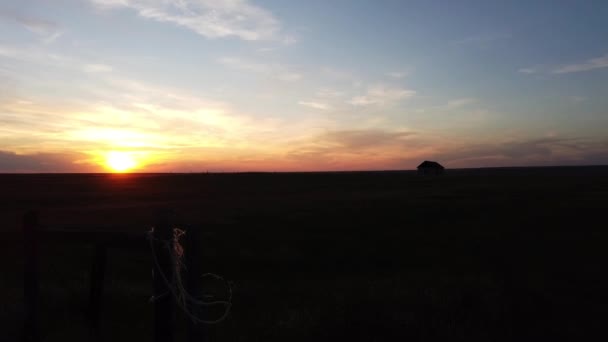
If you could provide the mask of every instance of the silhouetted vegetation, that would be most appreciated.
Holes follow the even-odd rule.
[[[77,223],[131,224],[134,230],[148,230],[152,221],[151,209],[160,206],[174,207],[181,221],[201,224],[207,235],[201,246],[207,268],[234,282],[233,310],[227,320],[213,329],[218,341],[404,340],[439,341],[583,340],[604,331],[608,282],[605,272],[608,238],[604,223],[608,194],[608,167],[576,167],[568,168],[535,168],[448,170],[443,177],[418,177],[415,172],[283,173],[127,175],[0,175],[0,213],[5,231],[18,230],[20,215],[28,209],[40,209],[43,224]],[[86,333],[83,311],[86,305],[91,247],[44,246],[41,282],[42,332],[48,341],[82,341]],[[150,256],[147,250],[113,249],[109,253],[105,299],[101,321],[105,341],[150,341],[152,330]],[[1,339],[14,340],[22,326],[22,246],[7,239],[0,250],[2,270],[0,311]]]

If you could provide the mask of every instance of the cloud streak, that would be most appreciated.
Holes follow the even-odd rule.
[[[314,109],[323,110],[328,110],[332,108],[328,105],[328,104],[320,102],[314,101],[299,101],[298,104],[304,106],[309,107]]]
[[[52,21],[41,18],[24,15],[16,12],[6,11],[0,11],[0,19],[5,19],[13,21],[19,24],[29,31],[41,37],[44,43],[48,44],[53,42],[63,34],[63,30],[60,25]]]
[[[537,68],[533,67],[530,67],[526,68],[521,68],[517,71],[520,73],[525,74],[533,74],[538,73],[538,72]]]
[[[256,62],[233,57],[225,57],[218,60],[219,63],[231,69],[266,75],[281,81],[292,82],[300,80],[302,75],[284,66],[276,64],[269,64]]]
[[[581,72],[593,70],[597,69],[608,68],[608,54],[595,58],[589,59],[589,60],[578,63],[566,65],[561,66],[553,70],[552,73],[557,74],[563,74]]]
[[[398,71],[394,71],[386,74],[388,76],[396,79],[400,79],[404,78],[409,75],[408,74],[407,72]]]
[[[451,167],[485,167],[508,166],[520,166],[586,164],[608,164],[608,141],[553,136],[549,137],[525,139],[512,139],[501,142],[492,142],[485,144],[476,143],[445,148],[437,152],[434,157],[442,160]]]
[[[103,73],[110,72],[114,69],[110,66],[105,64],[88,64],[84,65],[83,70],[88,73]]]
[[[82,154],[74,153],[45,153],[19,154],[9,151],[0,151],[0,172],[5,173],[38,173],[61,172],[92,172],[78,162],[78,160],[84,157]]]
[[[384,85],[373,85],[368,88],[365,94],[353,97],[348,101],[351,105],[358,106],[383,105],[389,105],[414,96],[416,92],[412,90],[403,88]]]
[[[266,40],[286,40],[279,35],[281,28],[280,22],[274,17],[272,13],[258,6],[252,4],[247,0],[117,0],[90,0],[98,7],[104,9],[127,8],[134,10],[141,17],[160,22],[165,22],[186,28],[204,37],[212,39],[234,37],[249,41]]]
[[[487,33],[483,33],[470,36],[460,39],[452,41],[451,44],[455,46],[481,46],[503,40],[509,39],[513,36],[509,33],[501,33],[495,32],[491,33],[489,32]]]
[[[336,145],[349,151],[366,149],[370,148],[383,147],[389,145],[401,145],[406,143],[414,134],[413,132],[403,131],[393,131],[378,129],[363,129],[359,130],[344,130],[332,131],[321,134],[318,138],[321,141],[335,145]]]
[[[300,169],[313,170],[372,170],[398,168],[405,165],[397,165],[404,155],[417,160],[421,154],[426,152],[424,148],[420,148],[420,144],[415,133],[405,130],[396,130],[377,128],[362,128],[364,129],[340,130],[328,130],[312,136],[293,144],[283,158],[284,161],[297,163]],[[411,162],[412,168],[415,162]]]
[[[451,108],[449,109],[464,107],[473,104],[477,102],[477,99],[473,98],[458,98],[460,99],[449,100],[447,104],[447,108]]]

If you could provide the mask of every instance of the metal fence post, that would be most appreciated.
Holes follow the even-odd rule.
[[[102,300],[104,285],[105,272],[107,260],[107,247],[101,243],[97,243],[96,245],[91,267],[90,282],[90,295],[88,312],[89,316],[90,332],[93,335],[99,335],[99,323],[101,312]]]
[[[23,340],[27,342],[36,342],[40,341],[40,336],[38,328],[39,324],[39,287],[38,264],[38,238],[37,234],[38,228],[38,213],[34,211],[26,212],[23,218],[24,258],[24,292],[25,316]]]
[[[172,281],[175,267],[173,263],[171,255],[173,246],[173,232],[171,223],[171,211],[167,209],[162,209],[157,212],[156,222],[153,235],[153,257],[154,263],[153,267],[154,273],[153,282],[154,300],[154,342],[173,342],[174,317],[174,300],[167,283]]]
[[[203,245],[201,227],[193,227],[188,228],[186,235],[185,253],[186,271],[186,289],[189,294],[199,300],[204,300],[202,289],[203,283],[201,276],[203,273],[203,260],[204,256],[202,251]],[[216,340],[215,335],[215,327],[201,322],[195,322],[188,318],[188,341],[193,342],[211,342]],[[205,317],[209,315],[209,307],[199,307],[195,308],[189,308],[195,315]]]

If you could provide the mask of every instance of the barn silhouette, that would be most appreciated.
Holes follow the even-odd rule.
[[[442,165],[437,162],[433,161],[423,161],[417,168],[419,176],[420,175],[438,175],[443,174],[445,169]]]

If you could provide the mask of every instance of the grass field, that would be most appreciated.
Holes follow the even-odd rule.
[[[155,207],[174,207],[180,222],[194,224],[208,233],[201,245],[208,271],[223,275],[235,284],[231,316],[212,331],[218,341],[387,341],[391,340],[436,341],[586,340],[605,331],[608,297],[606,212],[608,208],[608,167],[565,167],[453,170],[440,177],[421,177],[412,172],[185,174],[142,174],[0,175],[0,216],[3,232],[18,230],[21,215],[28,209],[39,210],[43,224],[119,224],[143,232],[151,227]],[[42,333],[45,341],[83,341],[88,338],[83,312],[87,301],[91,246],[48,245],[43,248],[41,280]],[[114,249],[110,250],[102,322],[104,341],[151,341],[152,324],[150,253],[146,249]],[[9,238],[1,240],[0,341],[18,339],[23,318],[22,245]],[[183,318],[178,333],[183,336]]]

